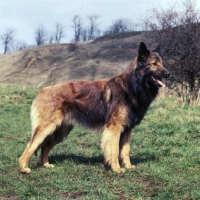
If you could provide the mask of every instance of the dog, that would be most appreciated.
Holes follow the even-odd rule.
[[[28,166],[30,158],[34,152],[41,148],[40,162],[46,167],[55,167],[48,160],[48,155],[51,149],[57,144],[63,141],[76,124],[79,124],[89,128],[103,131],[101,145],[104,155],[104,161],[113,171],[118,173],[123,172],[127,169],[135,168],[130,161],[130,148],[131,132],[133,128],[141,122],[148,108],[157,95],[160,87],[165,87],[165,80],[171,75],[163,66],[162,60],[157,51],[150,52],[142,41],[139,46],[138,54],[123,73],[113,78],[94,81],[83,81],[65,82],[43,88],[33,102],[31,108],[31,115],[32,135],[30,141],[27,145],[22,155],[19,159],[19,165],[21,173],[30,173],[31,169]],[[120,166],[119,159],[121,159],[123,167]]]

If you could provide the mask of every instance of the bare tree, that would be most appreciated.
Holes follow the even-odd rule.
[[[60,43],[61,39],[65,36],[64,33],[64,28],[62,24],[58,23],[56,25],[55,40],[56,43]]]
[[[75,15],[72,20],[73,25],[72,26],[74,30],[74,41],[76,42],[80,41],[81,37],[82,27],[82,20],[80,16],[79,15]]]
[[[35,38],[37,46],[44,45],[47,40],[47,32],[44,27],[45,26],[41,25],[37,27],[35,31]]]
[[[3,46],[4,55],[5,54],[11,53],[12,49],[12,45],[14,40],[14,34],[16,30],[11,28],[8,29],[4,32],[6,33],[3,33],[0,37],[1,42]]]
[[[54,40],[54,34],[50,34],[49,39],[49,44],[52,44]]]
[[[111,27],[111,31],[114,33],[119,33],[126,32],[130,29],[128,29],[128,25],[124,19],[119,19],[115,21],[114,21]]]
[[[99,19],[99,15],[91,15],[89,16],[88,17],[89,22],[88,35],[88,40],[92,40],[96,38],[96,34],[98,30],[98,26],[97,21]]]
[[[126,19],[118,19],[114,21],[113,21],[111,26],[104,32],[104,35],[106,35],[114,33],[118,33],[129,32],[134,30],[134,25],[130,20]]]
[[[135,31],[142,31],[143,30],[142,25],[144,24],[140,23],[134,23],[132,27],[132,30]]]
[[[182,100],[191,104],[192,103],[199,100],[200,96],[200,31],[200,17],[199,12],[195,9],[195,5],[191,0],[184,2],[184,8],[183,12],[177,11],[171,7],[170,10],[164,12],[156,9],[152,9],[152,15],[145,20],[144,21],[146,25],[147,30],[146,35],[155,42],[159,43],[161,48],[161,53],[164,57],[167,65],[169,69],[173,75],[173,86],[175,90],[182,99]]]
[[[83,41],[87,41],[88,37],[87,30],[87,28],[83,28],[81,34],[82,39]]]
[[[13,47],[14,45],[13,50],[16,51],[22,50],[28,47],[28,45],[23,41],[15,41]]]

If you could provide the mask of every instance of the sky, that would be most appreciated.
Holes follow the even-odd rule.
[[[0,35],[8,29],[10,28],[15,29],[15,38],[19,41],[23,41],[29,45],[35,45],[35,31],[38,26],[43,25],[45,29],[49,34],[55,31],[56,22],[62,24],[65,28],[65,38],[63,38],[62,42],[71,42],[73,38],[72,17],[78,14],[83,20],[83,24],[87,25],[87,16],[95,14],[99,15],[98,24],[99,29],[103,31],[107,29],[112,23],[114,21],[118,19],[126,19],[131,20],[133,24],[141,23],[141,19],[147,15],[151,10],[151,8],[167,9],[170,5],[179,8],[182,4],[182,0],[113,0],[0,0]],[[200,1],[196,0],[197,8],[200,8]]]

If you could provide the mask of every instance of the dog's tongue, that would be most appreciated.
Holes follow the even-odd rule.
[[[161,87],[165,87],[165,84],[161,81],[157,79],[156,81],[158,82]]]

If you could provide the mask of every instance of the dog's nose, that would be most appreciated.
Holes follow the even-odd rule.
[[[165,72],[164,76],[167,78],[171,75],[170,74],[169,72]]]

